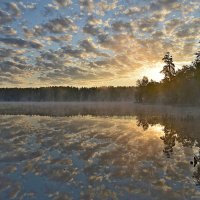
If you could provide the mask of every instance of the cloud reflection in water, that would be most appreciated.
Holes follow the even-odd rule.
[[[0,184],[0,198],[7,199],[90,199],[164,199],[166,196],[170,199],[180,199],[184,198],[189,199],[193,196],[199,194],[198,189],[193,182],[192,176],[194,168],[189,164],[196,147],[188,147],[178,135],[177,131],[175,135],[162,121],[149,122],[150,119],[142,119],[142,117],[112,117],[84,116],[62,117],[22,116],[0,116],[0,179],[3,180]],[[167,149],[173,149],[173,153],[169,150],[169,156],[165,156]],[[141,128],[142,123],[146,125]]]

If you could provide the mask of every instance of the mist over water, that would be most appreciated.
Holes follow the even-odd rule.
[[[26,106],[15,108],[12,114],[8,107],[7,113],[1,110],[0,123],[0,199],[122,199],[167,199],[196,199],[200,197],[200,172],[199,162],[195,167],[189,163],[195,155],[199,155],[200,138],[199,133],[198,112],[192,115],[191,108],[186,108],[184,112],[174,115],[169,115],[170,109],[159,113],[160,108],[150,107],[143,110],[130,108],[131,103],[122,109],[117,103],[112,107],[107,104],[101,105],[89,103],[90,107],[82,107],[78,114],[75,111],[71,113],[59,112],[58,104],[50,107],[58,110],[50,116],[33,115],[33,110],[39,111],[39,105],[29,110]],[[44,115],[48,115],[43,105]],[[71,111],[75,110],[71,104]],[[50,110],[48,106],[47,105],[46,110]],[[78,110],[80,105],[76,104]],[[62,104],[60,110],[63,110]]]
[[[161,116],[185,119],[190,118],[200,119],[200,107],[189,106],[185,107],[181,106],[159,105],[138,104],[131,101],[123,101],[119,102],[111,101],[105,102],[0,102],[0,114],[5,115],[29,115],[52,116],[70,116],[81,115],[104,116],[127,116],[140,115],[142,114],[148,116]]]

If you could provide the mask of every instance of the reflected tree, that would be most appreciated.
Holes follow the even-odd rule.
[[[146,130],[151,126],[158,124],[164,126],[164,136],[160,137],[164,144],[165,145],[163,151],[166,155],[167,157],[171,157],[173,153],[173,148],[176,144],[176,142],[180,143],[185,147],[191,147],[195,146],[196,147],[200,147],[200,140],[199,133],[200,125],[197,121],[193,120],[189,120],[175,119],[171,117],[159,116],[146,116],[139,114],[138,115],[136,119],[137,119],[137,126],[141,126],[145,130]]]
[[[148,124],[147,120],[140,118],[138,118],[137,121],[137,125],[138,127],[142,127],[144,131],[148,129],[149,127],[149,122]]]
[[[160,136],[161,140],[163,140],[165,146],[163,150],[163,151],[166,155],[169,159],[170,158],[173,152],[173,147],[175,146],[176,136],[176,131],[169,129],[166,127],[165,126],[164,131],[165,135],[161,137]]]
[[[197,170],[193,172],[193,178],[195,179],[197,187],[198,186],[200,186],[200,167],[198,164],[197,169]]]

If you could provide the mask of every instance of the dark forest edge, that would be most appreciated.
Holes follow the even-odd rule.
[[[195,54],[196,56],[195,60],[189,65],[184,65],[181,69],[175,70],[175,64],[173,63],[173,59],[169,52],[166,53],[162,60],[164,61],[165,65],[160,73],[164,74],[164,78],[159,82],[151,80],[149,81],[148,77],[144,76],[141,80],[137,80],[136,85],[137,85],[135,94],[135,98],[136,102],[141,103],[148,103],[153,104],[155,103],[173,105],[200,105],[200,50]]]
[[[6,102],[17,101],[15,102],[24,101],[43,102],[56,101],[60,102],[67,101],[134,101],[134,99],[135,87],[101,87],[83,88],[71,87],[67,86],[69,87],[52,87],[30,88],[0,88],[0,100],[1,102],[6,101]]]

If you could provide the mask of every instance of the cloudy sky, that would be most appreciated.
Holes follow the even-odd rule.
[[[170,51],[173,56],[176,66],[191,62],[194,58],[194,54],[197,50],[200,33],[200,5],[199,0],[32,0],[0,0],[0,87],[34,87],[56,85],[84,86],[135,85],[135,81],[145,75],[155,80],[159,80],[161,76],[159,72],[162,68],[162,58],[167,51]]]

